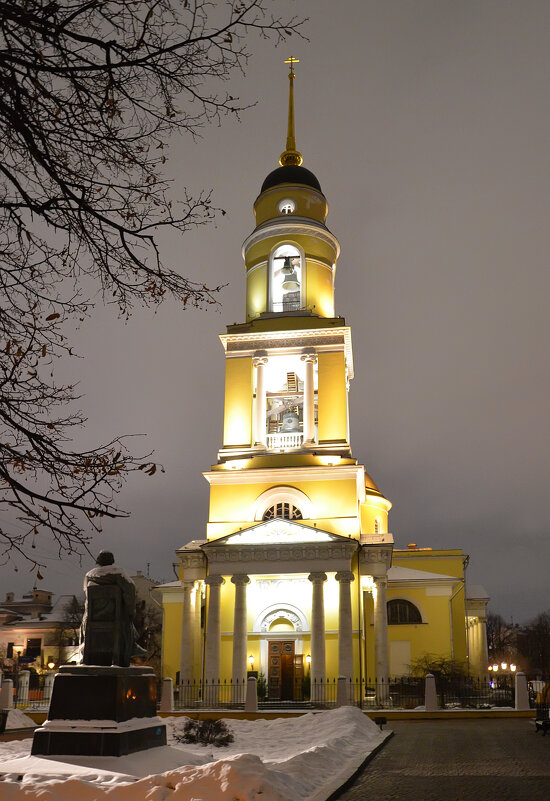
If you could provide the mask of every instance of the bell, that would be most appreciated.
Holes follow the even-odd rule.
[[[283,415],[281,431],[286,432],[291,432],[300,431],[299,422],[299,416],[294,412],[285,412]]]
[[[284,259],[283,267],[281,268],[281,272],[286,275],[291,274],[293,271],[290,260],[290,257],[286,256]]]
[[[300,285],[296,274],[291,267],[291,272],[285,275],[284,282],[283,280],[282,287],[284,290],[293,291],[299,289]]]

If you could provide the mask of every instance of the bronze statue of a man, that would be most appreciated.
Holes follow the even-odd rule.
[[[129,666],[131,657],[145,655],[145,650],[135,643],[136,633],[133,622],[135,611],[135,585],[122,569],[115,565],[113,553],[101,550],[96,561],[96,566],[87,573],[84,580],[85,610],[82,625],[82,663],[86,665],[117,665],[123,667]]]

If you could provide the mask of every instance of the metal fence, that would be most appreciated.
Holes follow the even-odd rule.
[[[17,673],[3,672],[2,681],[11,680],[13,683],[13,707],[21,709],[47,709],[50,703],[53,681],[54,672],[47,674],[41,674],[30,672],[26,675],[21,675],[27,671]]]
[[[261,676],[257,685],[258,709],[329,709],[342,704],[353,705],[366,710],[389,709],[411,710],[425,705],[425,679],[407,676],[380,682],[367,678],[339,681],[334,677],[321,681],[313,681],[307,676],[292,688],[291,697],[268,698],[267,682]],[[515,706],[515,675],[504,675],[485,679],[436,677],[437,708],[444,709],[462,708],[469,709],[484,709]],[[247,689],[246,679],[235,681],[229,679],[210,682],[195,681],[179,684],[175,689],[175,709],[244,709]],[[4,673],[4,679],[14,680],[14,706],[21,709],[47,709],[50,701],[54,673],[40,674],[25,671],[18,674]],[[539,677],[528,680],[529,700],[539,719],[548,719],[550,715],[550,681]]]
[[[423,678],[404,677],[385,682],[378,682],[368,679],[351,679],[340,683],[335,677],[322,681],[305,679],[286,697],[269,698],[265,682],[261,681],[257,685],[258,705],[259,709],[301,708],[320,709],[329,709],[341,704],[352,705],[367,709],[392,708],[413,709],[424,704],[425,683]],[[200,708],[223,709],[244,709],[246,694],[246,681],[219,680],[210,682],[190,681],[178,685],[175,692],[175,709],[193,709]]]
[[[491,679],[459,678],[448,679],[443,677],[436,679],[436,688],[438,699],[438,706],[443,709],[462,708],[479,709],[499,707],[515,707],[515,676],[500,676],[495,680]]]
[[[185,683],[180,683],[176,688],[174,695],[175,709],[213,708],[235,709],[244,708],[246,693],[246,679],[239,681],[226,680],[210,681],[189,681]]]

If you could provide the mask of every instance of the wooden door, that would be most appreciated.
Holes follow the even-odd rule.
[[[268,698],[271,700],[294,700],[295,670],[294,640],[287,641],[269,641],[268,644],[269,663],[268,668]]]

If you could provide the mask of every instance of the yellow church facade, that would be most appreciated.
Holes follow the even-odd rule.
[[[193,540],[177,550],[179,580],[160,586],[163,599],[163,675],[181,683],[244,680],[251,670],[265,678],[270,700],[290,700],[299,696],[304,677],[320,685],[337,677],[380,684],[409,672],[416,661],[429,653],[465,665],[478,676],[486,670],[485,607],[488,599],[481,588],[469,593],[465,578],[466,557],[460,550],[398,549],[387,525],[391,505],[351,450],[348,396],[354,375],[351,328],[336,314],[334,288],[340,245],[326,225],[328,205],[317,177],[303,166],[294,138],[293,64],[291,59],[288,136],[279,167],[268,175],[254,204],[255,226],[242,248],[246,274],[246,318],[220,336],[225,358],[225,391],[222,445],[216,463],[204,475],[211,492],[205,539]]]

